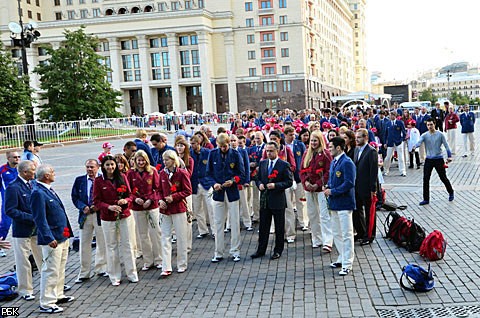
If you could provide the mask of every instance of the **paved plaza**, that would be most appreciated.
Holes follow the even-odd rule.
[[[214,264],[210,263],[214,250],[214,241],[210,238],[194,239],[187,272],[180,274],[174,272],[168,279],[158,280],[161,270],[139,271],[140,281],[136,284],[129,283],[125,277],[119,287],[112,287],[108,278],[96,277],[82,284],[74,284],[79,268],[79,253],[71,251],[66,268],[66,283],[74,287],[67,294],[77,298],[74,302],[64,305],[65,311],[58,316],[65,317],[238,317],[418,317],[473,317],[480,313],[480,299],[479,214],[480,198],[478,180],[480,176],[479,155],[460,158],[462,142],[458,131],[457,154],[447,171],[456,191],[454,202],[448,202],[448,194],[434,171],[431,182],[431,204],[423,207],[417,205],[422,199],[422,170],[407,169],[407,177],[400,177],[395,164],[391,169],[390,174],[385,180],[389,200],[409,207],[403,213],[414,218],[429,232],[435,229],[441,230],[449,241],[445,259],[431,264],[436,274],[435,289],[427,293],[414,293],[402,290],[398,282],[402,267],[411,261],[425,266],[426,262],[416,253],[411,253],[382,238],[384,220],[388,212],[379,212],[377,222],[377,240],[370,246],[355,245],[356,256],[352,273],[345,277],[338,276],[338,270],[332,270],[328,265],[338,257],[335,250],[330,254],[322,254],[320,249],[312,249],[309,233],[298,230],[296,242],[288,245],[280,259],[272,261],[267,257],[251,260],[249,256],[256,250],[258,233],[242,231],[241,261],[237,263],[229,260]],[[78,213],[70,200],[70,191],[75,177],[84,173],[83,163],[88,158],[96,158],[101,150],[101,141],[97,142],[43,149],[41,155],[44,161],[55,166],[57,179],[53,186],[60,195],[65,205],[76,236],[78,236]],[[27,302],[18,298],[3,306],[19,306],[21,317],[45,315],[38,312],[40,272],[34,272],[35,301]],[[7,251],[8,257],[0,259],[0,272],[5,273],[14,267],[13,251]],[[114,153],[120,152],[127,139],[112,139]],[[480,144],[480,134],[476,133],[477,144]],[[137,268],[141,268],[142,260],[137,260]],[[194,223],[194,237],[198,234]]]

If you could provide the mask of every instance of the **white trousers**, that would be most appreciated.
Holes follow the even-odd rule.
[[[96,241],[94,273],[99,274],[107,271],[106,248],[104,234],[101,226],[98,225],[97,220],[97,216],[95,213],[87,215],[82,229],[80,229],[80,270],[78,278],[90,278],[91,274],[92,250],[91,243],[95,232]]]
[[[47,245],[41,247],[43,260],[41,268],[40,293],[40,306],[48,308],[56,305],[57,300],[64,297],[65,267],[68,257],[69,239],[63,242],[58,244],[56,248],[52,248]]]
[[[472,133],[463,133],[463,141],[464,155],[467,155],[468,153],[467,139],[468,139],[470,151],[473,154],[475,150],[475,143],[474,134]]]
[[[149,267],[153,265],[157,265],[162,263],[161,233],[159,222],[159,208],[141,211],[132,211],[133,216],[134,215],[136,227],[139,234],[142,246],[142,251],[144,266]]]
[[[303,186],[301,182],[298,182],[297,185],[296,189],[294,191],[294,206],[296,207],[297,211],[297,218],[301,227],[305,227],[308,226],[308,216],[305,209],[305,202],[304,204],[305,196],[305,192]]]
[[[252,214],[251,214],[253,222],[254,221],[259,221],[260,215],[260,192],[257,187],[255,183],[256,182],[252,182],[253,186],[252,187]]]
[[[210,226],[212,230],[212,233],[215,233],[215,228],[214,223],[212,201],[211,196],[213,192],[213,189],[205,190],[202,185],[198,185],[197,194],[192,194],[193,207],[193,211],[194,217],[197,221],[198,230],[199,234],[208,234],[207,217],[210,221]]]
[[[177,239],[177,268],[180,269],[186,270],[188,261],[187,246],[187,218],[186,213],[178,213],[170,215],[160,214],[160,220],[162,236],[162,250],[163,256],[162,271],[172,271],[172,245],[171,241],[172,229],[175,228]]]
[[[18,287],[17,292],[22,296],[26,294],[33,294],[33,288],[32,275],[31,264],[29,260],[30,251],[33,256],[38,267],[40,267],[42,263],[42,253],[41,249],[37,244],[37,236],[31,236],[33,237],[21,238],[16,237],[12,238],[12,243],[14,252],[16,269],[17,276],[18,282]]]
[[[216,229],[215,238],[215,257],[224,257],[225,244],[224,239],[224,234],[225,224],[228,214],[231,228],[231,243],[230,254],[234,256],[240,256],[240,247],[241,243],[240,232],[239,209],[239,200],[233,202],[229,202],[226,193],[223,202],[213,201],[214,220]]]
[[[247,199],[247,188],[244,187],[242,190],[239,190],[240,197],[239,204],[239,210],[240,216],[244,226],[246,227],[250,227],[252,226],[252,222],[251,222],[249,205]]]
[[[328,209],[326,198],[323,192],[310,192],[306,191],[305,193],[307,205],[307,209],[308,215],[311,231],[311,235],[312,245],[323,245],[331,247],[333,243],[332,224],[330,212]]]
[[[394,151],[397,151],[398,162],[400,174],[406,174],[406,169],[404,153],[404,149],[403,142],[398,145],[399,146],[389,147],[387,149],[387,153],[386,158],[384,162],[385,172],[389,173],[391,163],[391,159]]]
[[[131,239],[135,234],[132,230],[133,217],[131,216],[126,218],[120,219],[118,223],[118,229],[117,231],[116,221],[106,221],[102,220],[102,227],[105,237],[107,260],[107,271],[112,283],[121,282],[121,265],[120,267],[121,260],[123,261],[127,278],[132,281],[137,281],[138,277],[133,247]]]
[[[341,263],[343,268],[352,269],[352,265],[354,260],[354,240],[353,227],[352,210],[341,210],[339,211],[331,211],[332,219],[334,243],[337,250],[339,254],[336,262]]]
[[[287,239],[295,239],[296,237],[296,219],[295,214],[293,208],[293,200],[294,192],[295,190],[291,187],[285,190],[286,200],[287,206],[285,210],[285,235]]]
[[[456,152],[456,133],[457,129],[451,129],[447,130],[447,141],[452,154],[455,154]]]
[[[187,252],[190,253],[192,249],[193,232],[192,227],[192,222],[189,223],[187,218]],[[194,219],[193,218],[193,208],[192,195],[191,195],[187,197],[186,196],[187,209],[191,217],[190,220]]]
[[[136,225],[135,219],[133,216],[129,223],[131,236],[130,239],[135,258],[142,256],[142,248],[141,243],[140,234]]]

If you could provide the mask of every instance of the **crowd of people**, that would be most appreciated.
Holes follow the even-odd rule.
[[[192,248],[192,223],[198,228],[197,241],[210,237],[216,241],[211,263],[217,263],[230,258],[234,263],[242,260],[242,231],[253,233],[258,223],[258,246],[251,259],[265,257],[270,233],[275,233],[275,243],[269,259],[275,260],[281,257],[286,244],[295,243],[297,231],[310,231],[311,247],[330,254],[335,246],[339,258],[329,266],[339,269],[339,276],[348,275],[353,268],[355,243],[366,247],[376,239],[376,207],[382,204],[381,191],[385,176],[391,175],[391,163],[397,160],[400,176],[406,176],[406,159],[409,152],[409,168],[424,166],[424,189],[422,205],[429,204],[429,179],[434,168],[449,192],[449,201],[454,200],[454,191],[446,175],[445,162],[441,147],[445,148],[449,162],[455,153],[454,141],[457,121],[461,124],[464,137],[464,157],[474,150],[473,131],[476,116],[465,105],[459,115],[447,104],[447,113],[438,105],[429,115],[425,107],[411,113],[401,110],[396,103],[391,110],[384,106],[370,108],[266,111],[261,114],[250,111],[238,114],[228,130],[221,126],[214,135],[210,125],[204,125],[191,133],[176,133],[173,145],[168,145],[168,136],[159,132],[149,136],[143,128],[137,130],[135,139],[124,143],[123,152],[112,154],[113,144],[104,142],[99,157],[85,160],[85,173],[74,180],[70,196],[78,212],[80,251],[80,270],[75,283],[81,284],[96,275],[109,278],[114,287],[122,282],[122,263],[128,282],[139,282],[138,271],[161,269],[160,279],[173,275],[172,244],[176,246],[176,273],[188,271],[188,261]],[[34,299],[30,255],[41,270],[40,307],[41,312],[55,313],[63,311],[59,304],[74,301],[74,296],[65,296],[65,269],[72,230],[64,205],[52,187],[55,180],[55,168],[36,159],[34,149],[42,144],[31,141],[25,143],[24,156],[14,151],[7,152],[7,163],[1,167],[2,203],[1,238],[5,240],[11,223],[19,294],[27,301]],[[96,237],[95,261],[92,269],[92,238]],[[226,233],[230,233],[230,249],[226,250]],[[143,264],[138,270],[135,262],[140,257]]]

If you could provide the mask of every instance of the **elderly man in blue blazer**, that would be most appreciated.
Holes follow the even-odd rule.
[[[56,313],[64,311],[62,307],[56,306],[59,304],[73,301],[74,297],[64,295],[65,268],[68,255],[69,239],[73,234],[64,206],[61,200],[50,185],[55,181],[55,171],[51,165],[40,165],[37,169],[37,183],[33,190],[31,197],[31,208],[35,224],[37,228],[37,243],[42,246],[42,250],[43,262],[41,270],[40,293],[40,311],[47,313]]]
[[[243,161],[238,151],[231,149],[229,145],[230,139],[226,133],[220,133],[217,138],[217,142],[218,148],[212,150],[209,156],[207,168],[207,174],[211,176],[215,182],[213,186],[213,204],[214,220],[216,229],[215,238],[215,254],[212,260],[215,264],[224,259],[224,232],[226,219],[228,213],[231,227],[231,247],[230,252],[234,262],[240,261],[240,247],[241,243],[240,234],[239,207],[239,195],[238,184],[245,184],[245,170]]]
[[[28,301],[36,299],[33,294],[32,271],[29,256],[31,252],[37,265],[42,265],[42,259],[41,250],[37,243],[36,229],[30,205],[31,191],[34,182],[36,166],[33,161],[26,160],[21,162],[17,167],[19,175],[7,188],[5,194],[5,212],[12,220],[13,225],[12,229],[13,243],[18,284],[18,292],[23,299]]]
[[[330,168],[328,187],[323,193],[328,197],[329,208],[332,214],[332,230],[334,238],[334,242],[339,254],[336,262],[329,265],[333,268],[341,268],[339,275],[344,276],[348,275],[351,270],[354,259],[354,239],[352,213],[356,206],[355,197],[355,189],[356,169],[355,165],[351,159],[345,155],[344,151],[345,145],[345,140],[340,137],[334,137],[330,142],[329,149],[333,158]]]
[[[91,278],[92,249],[91,243],[95,232],[96,242],[96,247],[94,273],[103,277],[107,277],[106,271],[107,267],[106,256],[106,251],[104,235],[101,227],[100,212],[93,206],[93,189],[94,181],[98,175],[99,166],[97,160],[93,159],[89,159],[85,162],[86,174],[81,176],[77,177],[72,188],[71,194],[72,202],[79,211],[79,215],[78,219],[80,231],[80,271],[77,279],[74,283],[81,283]]]

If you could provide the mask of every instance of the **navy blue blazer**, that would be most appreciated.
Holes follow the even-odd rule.
[[[420,133],[421,134],[425,133],[428,129],[426,125],[426,120],[431,118],[432,117],[428,114],[427,113],[423,115],[422,113],[421,113],[416,116],[416,126]]]
[[[275,188],[271,190],[264,190],[261,195],[267,195],[267,207],[270,209],[285,209],[287,205],[285,193],[285,189],[290,188],[293,184],[293,178],[289,163],[280,159],[278,159],[273,167],[272,171],[277,170],[278,172],[276,179],[268,179],[268,169],[269,159],[265,159],[260,162],[259,169],[258,177],[256,183],[258,188],[262,183],[265,187],[269,183],[275,183]]]
[[[324,122],[329,122],[331,124],[335,125],[335,127],[339,127],[339,122],[337,118],[333,117],[331,117],[328,119],[325,117],[323,117],[320,121],[320,125],[321,131],[323,131],[323,127],[322,126]]]
[[[70,233],[70,237],[73,237],[73,232],[71,227],[64,207],[59,197],[54,194],[44,186],[38,183],[34,187],[31,196],[31,208],[35,224],[37,228],[37,239],[38,245],[47,245],[55,240],[59,243],[66,241],[68,238],[63,235],[65,227],[68,227]]]
[[[154,159],[152,155],[151,149],[150,149],[149,145],[140,139],[135,139],[134,142],[135,142],[137,147],[137,151],[140,150],[142,150],[146,152],[149,159],[151,165],[153,165]]]
[[[36,230],[30,205],[31,193],[30,189],[20,177],[17,177],[7,188],[5,194],[5,212],[12,220],[12,236],[19,238],[27,238],[36,235]]]
[[[248,148],[244,149],[240,148],[235,149],[238,151],[241,156],[243,160],[245,171],[245,178],[243,184],[248,183],[250,183],[250,162],[248,152]]]
[[[391,120],[389,120],[386,124],[386,141],[387,147],[392,147],[400,145],[405,139],[406,137],[406,131],[405,126],[402,120],[397,120],[396,118],[394,126]]]
[[[293,143],[293,153],[296,165],[296,169],[294,173],[294,179],[297,183],[301,182],[300,176],[299,173],[301,169],[301,163],[303,155],[306,151],[306,147],[303,142],[302,142],[298,140],[294,140]],[[286,147],[288,147],[287,144]]]
[[[341,155],[336,164],[332,161],[330,168],[328,184],[329,189],[331,189],[331,194],[328,199],[329,205],[329,209],[334,211],[349,210],[353,210],[356,208],[355,193],[356,166],[350,158],[345,153]]]
[[[193,172],[191,176],[192,194],[197,194],[199,184],[206,190],[210,189],[214,183],[213,179],[206,173],[208,161],[210,150],[202,147],[199,154],[195,153],[191,147],[190,150],[190,154],[194,161],[194,167]]]
[[[79,211],[78,223],[79,223],[81,229],[83,229],[83,225],[85,221],[87,215],[83,213],[83,209],[88,205],[88,186],[87,175],[83,175],[76,178],[76,179],[72,188],[71,194],[71,198],[74,205]],[[96,212],[97,218],[97,224],[101,227],[101,222],[100,215],[99,211]],[[93,193],[92,191],[92,197]],[[92,198],[93,203],[93,197]]]
[[[239,184],[245,184],[245,167],[241,156],[238,151],[231,148],[230,147],[224,159],[222,156],[220,148],[217,148],[210,151],[207,168],[207,174],[211,176],[215,183],[223,184],[225,182],[234,178],[234,176],[238,176],[240,180]],[[214,191],[213,196],[213,200],[223,202],[226,191],[228,201],[231,202],[239,200],[239,191],[237,185],[232,186],[218,191]]]

